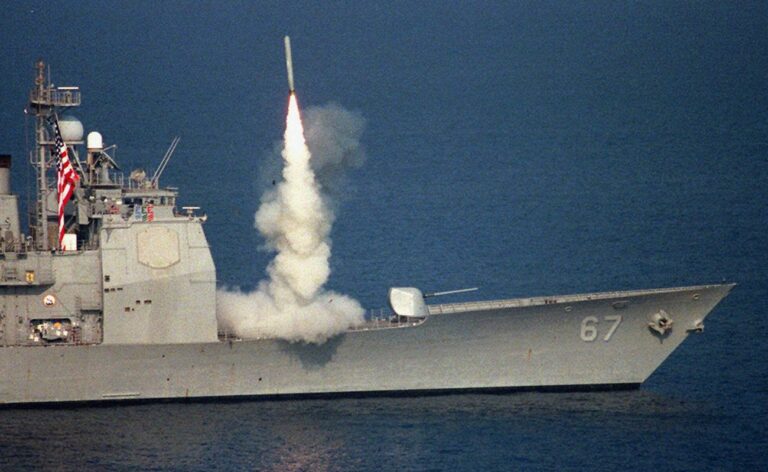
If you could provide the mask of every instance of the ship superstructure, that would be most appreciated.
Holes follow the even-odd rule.
[[[100,133],[84,134],[82,125],[66,113],[82,103],[78,87],[55,87],[45,77],[45,65],[40,61],[27,112],[35,117],[35,147],[31,160],[36,171],[36,199],[30,213],[29,234],[22,233],[16,196],[10,190],[10,156],[0,156],[0,404],[344,394],[462,390],[638,387],[690,333],[702,332],[704,318],[734,285],[714,285],[437,305],[427,305],[420,289],[392,288],[389,294],[390,309],[320,345],[289,342],[277,339],[243,340],[218,331],[216,313],[216,270],[203,229],[204,218],[195,207],[177,208],[178,190],[160,187],[159,176],[178,140],[174,143],[153,177],[134,170],[126,180],[113,155],[113,147],[105,147]],[[53,122],[57,124],[77,177],[71,199],[61,205],[59,154]]]
[[[81,103],[81,91],[76,87],[56,87],[45,80],[45,65],[40,61],[34,89],[30,92],[28,112],[35,117],[35,150],[32,159],[36,172],[36,198],[30,221],[30,235],[22,234],[18,211],[18,197],[10,192],[10,155],[0,159],[0,219],[4,223],[0,261],[0,344],[6,346],[214,342],[217,338],[215,307],[215,269],[202,228],[205,217],[195,215],[192,208],[180,212],[176,206],[178,195],[176,189],[160,188],[158,180],[136,171],[126,180],[98,132],[90,132],[84,142],[82,124],[66,114]],[[72,198],[63,208],[64,236],[61,242],[58,237],[57,153],[53,125],[57,121],[79,180]]]

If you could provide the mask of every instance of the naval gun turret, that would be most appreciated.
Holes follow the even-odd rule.
[[[477,287],[427,293],[423,293],[420,289],[413,287],[392,287],[389,291],[388,296],[390,308],[397,317],[407,320],[424,320],[428,317],[430,312],[425,299],[432,297],[462,293],[479,290]]]

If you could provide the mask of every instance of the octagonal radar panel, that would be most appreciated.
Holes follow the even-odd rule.
[[[423,318],[428,316],[429,312],[422,293],[419,289],[411,287],[394,287],[389,289],[389,302],[392,309],[396,315],[412,318]]]
[[[136,237],[137,243],[138,261],[144,265],[154,269],[164,269],[176,264],[180,260],[179,237],[175,231],[165,227],[151,226],[138,233]]]

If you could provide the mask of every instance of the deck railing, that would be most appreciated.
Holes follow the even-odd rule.
[[[51,88],[35,90],[30,91],[30,102],[39,105],[58,106],[62,107],[73,106],[79,106],[81,103],[81,91],[74,89],[65,89],[63,90]]]

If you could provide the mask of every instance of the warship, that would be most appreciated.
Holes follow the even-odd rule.
[[[83,124],[64,115],[82,102],[79,87],[55,87],[45,76],[45,65],[40,61],[26,111],[35,119],[35,146],[30,160],[36,172],[36,194],[26,235],[21,230],[17,197],[10,189],[11,156],[0,155],[0,403],[8,405],[77,402],[126,402],[194,399],[430,393],[456,391],[638,388],[690,333],[702,333],[706,316],[734,286],[727,284],[429,305],[423,291],[409,286],[389,289],[389,308],[321,344],[293,343],[278,339],[241,339],[221,331],[216,320],[216,270],[203,228],[206,218],[197,207],[178,207],[178,189],[160,186],[159,178],[178,141],[168,151],[154,175],[133,171],[126,179],[97,131],[84,138]]]

